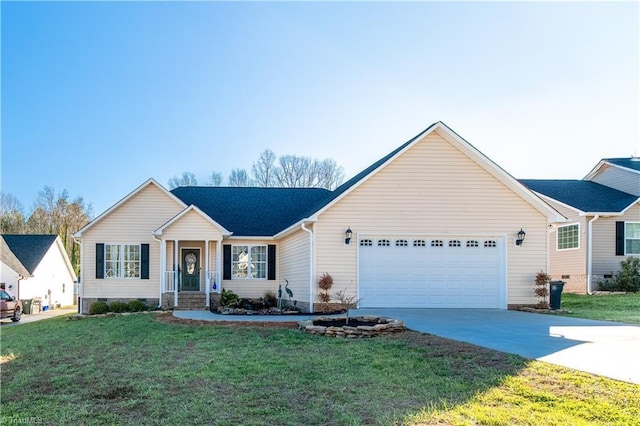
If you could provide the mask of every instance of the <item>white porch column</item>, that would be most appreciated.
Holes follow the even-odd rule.
[[[178,307],[178,294],[179,274],[179,259],[178,240],[174,240],[174,297],[174,307]]]
[[[222,281],[221,277],[222,261],[222,241],[218,239],[216,249],[216,274],[217,290],[216,290],[219,294],[222,290]]]
[[[210,289],[211,289],[209,276],[210,266],[209,243],[208,238],[205,242],[205,285],[206,287],[205,292],[206,296],[205,305],[207,308],[210,307]]]
[[[160,259],[160,270],[161,296],[166,290],[166,272],[165,274],[166,268],[166,240],[161,240],[160,253],[161,258]]]

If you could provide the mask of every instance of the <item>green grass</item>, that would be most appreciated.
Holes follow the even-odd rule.
[[[569,316],[600,320],[623,322],[627,323],[640,324],[640,293],[635,294],[601,295],[579,295],[567,293],[562,293],[561,307],[572,312],[565,315]]]
[[[307,335],[293,329],[171,323],[156,320],[154,315],[145,314],[107,318],[96,318],[68,322],[61,318],[2,328],[0,424],[14,424],[29,418],[43,424],[129,424],[196,425],[203,424],[334,425],[387,424],[609,424],[640,425],[640,387],[468,345],[410,331],[393,337],[367,340],[346,340]]]

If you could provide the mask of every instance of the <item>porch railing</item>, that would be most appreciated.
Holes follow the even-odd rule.
[[[174,271],[166,271],[165,274],[165,287],[164,291],[167,292],[174,292],[175,290],[175,275]]]

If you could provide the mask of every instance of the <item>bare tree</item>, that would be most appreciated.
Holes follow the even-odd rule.
[[[276,180],[275,171],[276,173],[276,156],[273,151],[267,149],[261,153],[259,159],[252,166],[252,174],[255,185],[261,187],[271,187],[275,186]]]
[[[221,173],[217,172],[212,172],[212,173],[207,183],[207,185],[212,186],[222,186],[223,178]]]
[[[18,199],[11,194],[2,192],[0,195],[0,233],[7,234],[21,234],[25,232],[25,223],[24,208]]]
[[[331,159],[319,160],[301,156],[287,155],[279,158],[279,167],[275,170],[276,182],[277,186],[282,187],[305,188],[325,188],[331,190],[336,188],[342,181],[344,177],[344,173],[342,167],[337,165],[335,161]]]
[[[198,183],[194,173],[184,171],[181,177],[175,176],[169,179],[168,184],[169,188],[172,189],[183,186],[197,186]]]
[[[233,169],[230,174],[228,180],[228,186],[233,187],[244,187],[251,186],[251,182],[245,169],[241,169]]]

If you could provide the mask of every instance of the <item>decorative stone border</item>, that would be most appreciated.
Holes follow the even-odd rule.
[[[313,324],[314,321],[329,321],[342,318],[322,317],[298,322],[299,329],[307,333],[331,337],[354,338],[369,338],[394,333],[406,331],[407,329],[403,321],[389,318],[370,316],[363,316],[361,317],[351,317],[350,320],[355,320],[376,323],[375,325],[369,326],[362,325],[353,327],[345,325],[340,327],[332,326],[318,326]]]

